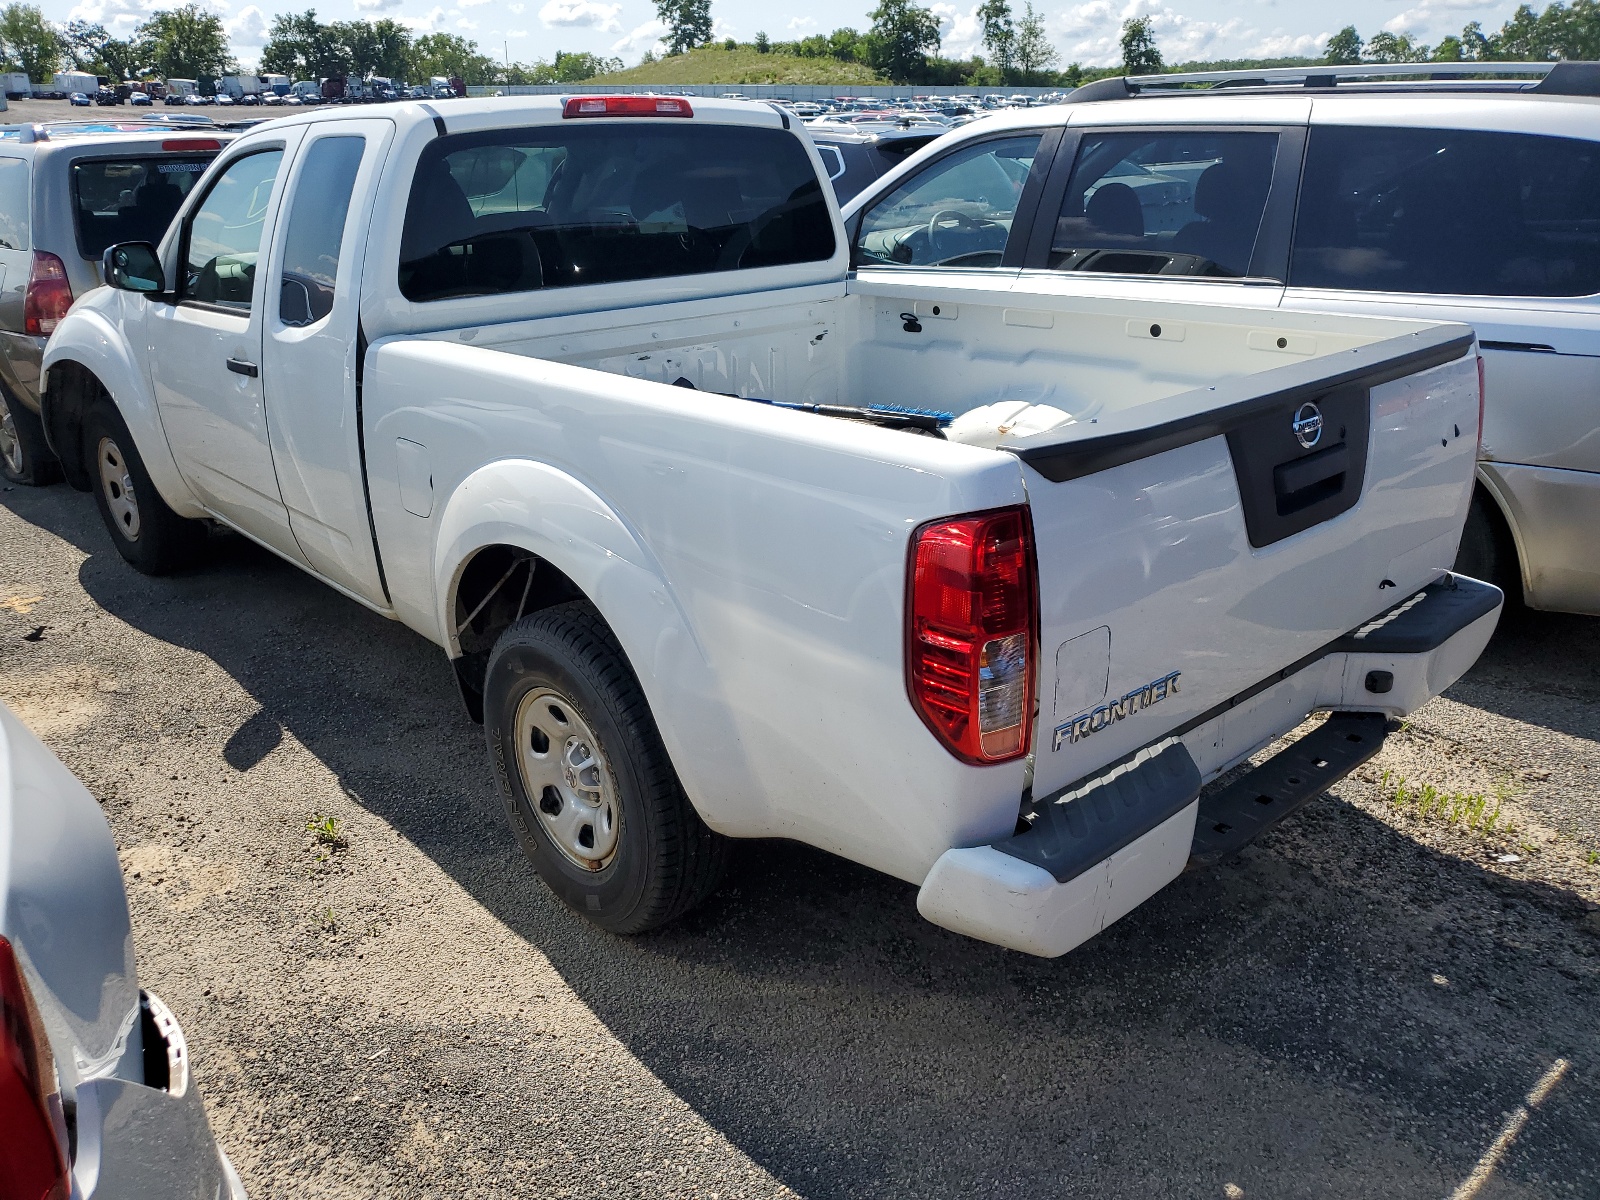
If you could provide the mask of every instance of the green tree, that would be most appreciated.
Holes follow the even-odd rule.
[[[766,54],[770,52],[771,48],[771,43],[767,34],[763,31],[758,31],[754,40],[754,47],[759,54]]]
[[[14,3],[0,10],[0,48],[8,62],[27,74],[31,81],[46,83],[71,52],[64,35],[46,18],[37,6]]]
[[[861,59],[861,35],[855,29],[846,27],[834,30],[827,38],[828,52],[834,58],[843,61],[853,61]]]
[[[1493,57],[1488,37],[1484,34],[1480,22],[1473,21],[1464,28],[1460,39],[1463,59],[1473,61],[1485,61]]]
[[[939,20],[931,11],[918,5],[912,0],[882,0],[871,15],[873,23],[865,39],[867,61],[894,83],[918,82],[926,71],[929,53],[937,50],[940,44]]]
[[[1152,19],[1148,16],[1127,19],[1124,23],[1120,39],[1123,58],[1122,68],[1125,75],[1144,75],[1160,73],[1163,69],[1163,59],[1155,42]]]
[[[158,11],[136,29],[133,40],[142,58],[162,77],[197,78],[203,76],[219,76],[227,72],[233,62],[228,40],[221,18],[195,2],[179,8]]]
[[[668,54],[676,55],[711,42],[713,23],[710,10],[711,0],[656,0],[658,18],[668,26],[667,42]]]
[[[982,41],[989,54],[989,61],[1002,75],[998,82],[1005,83],[1005,76],[1014,66],[1016,42],[1016,33],[1012,10],[1007,0],[984,0],[977,10],[977,16],[982,30]]]
[[[348,73],[350,68],[349,52],[336,37],[332,27],[317,20],[315,9],[298,14],[281,14],[274,19],[261,55],[261,69],[266,72],[285,74],[296,80],[315,80]]]
[[[432,33],[416,39],[413,47],[411,77],[422,79],[435,75],[449,77],[459,76],[466,84],[479,85],[494,82],[502,68],[489,57],[481,53],[477,44],[456,35],[444,33]]]
[[[1411,63],[1428,61],[1430,52],[1429,47],[1415,42],[1409,34],[1381,31],[1368,41],[1365,48],[1366,58],[1374,63],[1383,64]]]
[[[1352,65],[1360,62],[1363,43],[1354,25],[1348,25],[1341,29],[1328,40],[1325,56],[1326,63],[1337,65]]]
[[[1463,60],[1463,46],[1460,38],[1453,36],[1445,36],[1433,51],[1431,59],[1436,62],[1458,62]]]
[[[1014,47],[1015,65],[1027,78],[1051,70],[1059,62],[1059,54],[1047,35],[1043,17],[1036,13],[1031,0],[1026,0],[1024,16],[1018,24]]]
[[[329,39],[344,50],[343,58],[349,73],[363,78],[374,75],[392,79],[405,78],[411,64],[412,44],[409,30],[390,19],[384,18],[374,22],[360,20],[332,23],[327,28]]]

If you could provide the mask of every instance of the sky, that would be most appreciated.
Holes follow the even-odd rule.
[[[1476,19],[1488,30],[1497,29],[1514,11],[1516,0],[1487,4],[1472,0],[1415,0],[1411,3],[1386,3],[1376,0],[1097,0],[1077,3],[1034,0],[1062,60],[1095,67],[1120,62],[1119,33],[1124,18],[1146,14],[1153,19],[1158,45],[1167,62],[1319,54],[1333,31],[1352,23],[1365,39],[1382,29],[1408,33],[1431,45]],[[556,51],[587,51],[636,64],[648,49],[658,50],[663,29],[651,0],[231,0],[199,0],[223,18],[237,57],[247,68],[257,61],[271,21],[276,14],[314,7],[322,20],[391,17],[420,33],[445,31],[476,41],[484,53],[516,62],[553,58]],[[761,30],[774,40],[789,40],[845,26],[866,29],[876,0],[819,0],[776,7],[763,0],[712,0],[717,36],[749,41]],[[81,19],[105,25],[114,35],[126,37],[149,13],[183,0],[42,0],[46,16],[59,21]],[[936,0],[928,6],[941,18],[942,54],[962,58],[980,50],[975,2]],[[1011,0],[1020,13],[1024,0]]]

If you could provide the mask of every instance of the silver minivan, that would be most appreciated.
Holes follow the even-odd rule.
[[[39,413],[39,366],[46,339],[77,296],[100,285],[100,258],[108,245],[132,239],[159,242],[179,205],[215,155],[236,133],[199,123],[127,119],[0,126],[0,473],[11,483],[45,484],[59,477],[59,466],[45,439]]]

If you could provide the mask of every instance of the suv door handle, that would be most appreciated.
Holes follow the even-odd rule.
[[[258,377],[260,368],[255,364],[241,359],[229,358],[226,363],[227,369],[232,372],[252,378]]]

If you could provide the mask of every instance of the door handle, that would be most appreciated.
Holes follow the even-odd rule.
[[[253,378],[258,377],[260,368],[255,364],[241,359],[229,358],[226,363],[227,369],[231,372]]]

